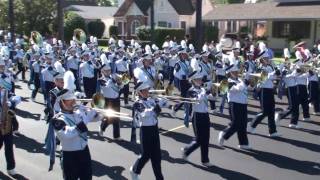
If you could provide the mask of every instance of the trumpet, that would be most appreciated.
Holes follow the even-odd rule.
[[[214,83],[212,84],[212,88],[211,90],[212,94],[216,94],[218,90],[219,90],[221,94],[226,94],[228,90],[228,82],[225,78],[224,80],[221,80],[220,83]]]

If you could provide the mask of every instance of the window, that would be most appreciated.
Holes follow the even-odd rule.
[[[167,24],[169,24],[165,21],[158,21],[158,26],[161,27],[167,27]]]
[[[172,27],[172,23],[168,23],[168,26],[166,27],[171,28]]]
[[[272,36],[276,38],[286,38],[290,37],[301,38],[310,38],[311,22],[309,21],[276,21],[272,23]]]
[[[118,31],[119,35],[122,35],[123,31],[122,30],[122,22],[118,22]]]
[[[140,25],[140,22],[138,20],[134,20],[131,25],[131,34],[134,35],[138,33],[137,29]]]
[[[182,28],[182,29],[186,30],[186,22],[185,21],[181,21],[180,24],[180,28]]]

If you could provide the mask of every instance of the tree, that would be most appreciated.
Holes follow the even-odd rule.
[[[85,31],[86,31],[86,24],[84,19],[78,15],[72,12],[68,12],[67,14],[66,12],[64,23],[64,31],[65,39],[67,42],[71,40],[73,36],[73,31],[77,28],[79,28]]]
[[[31,31],[36,30],[43,34],[52,33],[49,27],[54,21],[56,14],[56,0],[9,0],[14,2],[13,3],[15,19],[14,21],[17,33],[29,35]],[[8,13],[9,5],[8,0],[0,0],[0,10],[1,14],[0,18],[1,28],[8,29],[9,23],[8,17]]]

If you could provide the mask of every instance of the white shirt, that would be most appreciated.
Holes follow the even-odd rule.
[[[78,124],[82,121],[86,124],[90,122],[98,121],[102,119],[103,118],[100,114],[96,117],[97,112],[93,110],[89,111],[85,111],[85,109],[79,109],[72,113],[58,113],[55,118],[66,123],[66,125],[64,129],[57,131],[56,129],[56,132],[57,136],[61,143],[62,149],[62,151],[76,151],[83,150],[87,145],[87,137],[86,133],[83,133],[79,132],[76,126]]]
[[[125,58],[122,58],[120,59],[115,62],[116,68],[118,72],[128,72],[129,68],[128,62],[123,59]]]
[[[260,83],[259,82],[259,87],[262,88],[273,89],[274,86],[273,81],[274,79],[275,81],[276,77],[275,72],[271,72],[273,73],[268,73],[268,76],[266,80]]]
[[[102,85],[101,88],[101,93],[102,93],[104,97],[109,98],[115,99],[119,97],[119,92],[122,87],[116,84],[112,78],[108,77],[102,77],[101,79],[106,81],[105,85]]]
[[[203,113],[207,113],[208,111],[208,98],[206,92],[207,91],[203,88],[197,88],[193,86],[189,89],[189,93],[191,94],[191,98],[195,98],[200,103],[196,103],[192,104],[192,111],[194,112]]]
[[[94,76],[94,65],[89,63],[91,61],[87,61],[80,64],[80,69],[82,77],[93,78]]]
[[[54,82],[54,78],[53,76],[55,73],[54,68],[51,66],[47,66],[49,67],[47,67],[41,71],[42,77],[43,77],[43,81],[45,81]],[[51,70],[49,70],[50,67],[53,69]]]
[[[70,69],[78,70],[79,68],[79,63],[80,61],[77,57],[71,56],[67,58],[67,68]]]
[[[174,70],[174,76],[180,80],[183,80],[183,77],[187,78],[185,80],[187,79],[190,71],[190,64],[189,62],[185,60],[183,61],[179,60],[176,64]]]
[[[32,64],[33,70],[35,73],[41,73],[41,66],[40,62],[36,62],[38,61],[35,62]]]
[[[232,86],[229,90],[227,94],[228,102],[233,102],[243,104],[247,104],[248,98],[247,86],[245,84],[242,80],[238,79],[236,80],[229,78],[228,81],[229,83],[233,83],[236,84]]]
[[[156,105],[157,104],[155,99],[151,98],[145,99],[140,98],[135,102],[133,106],[134,110],[134,121],[139,127],[144,126],[153,126],[157,124],[158,122],[157,115],[155,111],[154,112],[154,108]],[[163,99],[157,99],[158,103],[160,107],[164,107],[167,106],[167,102]]]

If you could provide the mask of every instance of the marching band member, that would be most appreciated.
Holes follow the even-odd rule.
[[[199,64],[201,68],[201,72],[203,76],[203,79],[206,83],[207,84],[206,89],[209,90],[211,89],[213,80],[212,79],[213,67],[211,63],[209,61],[208,57],[210,54],[210,52],[206,51],[204,52],[203,52],[199,55],[201,56]],[[211,110],[215,112],[214,110],[216,109],[215,104],[214,98],[209,100],[210,104]]]
[[[13,58],[13,59],[16,64],[17,62],[18,70],[15,75],[17,76],[19,76],[17,75],[21,73],[22,77],[22,80],[25,80],[25,70],[26,72],[25,67],[23,61],[24,57],[24,53],[22,48],[21,50],[21,46],[20,44],[16,44],[15,54]]]
[[[118,55],[119,59],[115,62],[116,72],[117,74],[124,75],[129,75],[129,67],[128,60],[124,55],[125,53],[123,47],[119,47],[121,48],[118,48]],[[119,93],[120,93],[119,95],[120,97],[123,92],[124,98],[124,102],[125,106],[128,106],[129,96],[129,84],[125,84],[121,89]]]
[[[188,80],[187,79],[188,76],[190,71],[190,64],[188,60],[188,55],[185,49],[182,49],[178,52],[179,60],[176,64],[174,69],[175,83],[176,88],[180,91],[181,95],[181,97],[185,97],[187,96],[187,92],[188,90],[191,86]],[[179,103],[175,105],[174,105],[172,109],[172,114],[174,117],[176,113],[184,104],[185,110],[186,112],[187,108],[187,104],[185,103]],[[189,122],[186,121],[188,115],[185,111],[185,119],[184,123],[187,128],[189,126]]]
[[[201,161],[203,165],[208,167],[213,166],[209,161],[208,153],[209,151],[210,128],[210,120],[208,112],[208,97],[207,93],[205,89],[201,87],[203,82],[203,74],[199,72],[195,71],[189,75],[189,79],[190,79],[192,83],[192,87],[188,90],[188,94],[191,98],[195,98],[200,102],[192,105],[192,121],[194,133],[196,137],[189,145],[182,149],[182,155],[183,159],[187,160],[187,157],[198,148],[201,147]]]
[[[79,79],[79,66],[81,61],[80,60],[76,54],[76,48],[71,46],[67,51],[70,53],[69,57],[67,57],[67,61],[66,63],[67,69],[71,71],[74,75],[76,82],[75,81],[76,85],[77,91],[81,91]]]
[[[63,90],[64,84],[64,73],[60,71],[59,73],[59,71],[54,74],[55,88],[51,89],[49,92],[49,100],[48,115],[46,120],[49,125],[45,139],[45,147],[48,151],[50,156],[50,162],[49,171],[52,170],[53,166],[55,162],[55,157],[56,145],[60,144],[59,140],[57,139],[55,135],[52,121],[51,121],[55,114],[59,113],[61,110],[59,103],[60,102],[57,102],[58,95],[61,90]]]
[[[314,110],[314,114],[316,115],[320,115],[320,104],[319,87],[319,82],[318,73],[312,70],[309,70],[308,81],[309,97],[309,101],[313,106]]]
[[[161,155],[160,140],[158,126],[158,120],[157,116],[161,113],[161,107],[166,106],[166,101],[152,98],[149,95],[149,91],[150,87],[149,83],[145,82],[139,81],[135,87],[139,97],[136,101],[133,106],[134,112],[134,118],[136,125],[140,127],[141,156],[136,160],[133,166],[130,167],[130,172],[133,180],[138,180],[142,169],[149,160],[151,160],[154,174],[157,180],[161,180],[164,179],[162,174],[161,165]]]
[[[122,87],[121,82],[119,82],[116,78],[112,76],[111,72],[111,68],[109,64],[105,62],[102,66],[101,70],[102,76],[98,81],[100,85],[101,92],[103,95],[105,99],[105,108],[115,110],[113,111],[120,112],[120,98],[119,94]],[[120,136],[120,118],[118,117],[108,117],[112,123],[113,125],[113,136],[114,140],[122,140]],[[109,125],[107,121],[102,121],[100,126],[99,135],[102,136],[104,132]]]
[[[278,137],[280,133],[277,133],[274,116],[275,118],[275,107],[274,90],[274,86],[273,81],[279,77],[280,75],[280,71],[278,70],[271,73],[267,73],[265,72],[267,75],[266,79],[264,79],[257,85],[260,90],[260,100],[262,111],[261,113],[257,114],[255,118],[249,123],[247,130],[248,133],[254,134],[256,128],[261,121],[267,116],[268,118],[269,136],[272,137]]]
[[[32,64],[33,80],[34,89],[32,90],[31,101],[35,102],[35,98],[40,87],[40,79],[42,66],[39,58],[38,57],[38,53],[35,53],[34,56],[36,57],[34,63]]]
[[[64,89],[59,92],[58,95],[57,101],[60,105],[61,111],[54,116],[52,120],[53,126],[58,138],[61,142],[62,152],[61,164],[63,172],[63,177],[67,180],[80,179],[84,179],[88,180],[92,179],[92,171],[91,158],[88,146],[88,142],[87,133],[88,132],[87,123],[102,120],[103,117],[94,110],[87,110],[86,107],[82,107],[76,108],[76,97],[73,92],[75,88],[74,82],[74,78],[75,77],[71,78],[72,74],[71,72],[66,72],[66,81],[64,85]]]
[[[303,120],[306,121],[310,121],[309,105],[308,94],[308,90],[307,86],[309,73],[307,72],[303,72],[305,71],[303,65],[302,65],[296,69],[296,79],[298,95],[298,100],[299,104],[298,107],[301,104],[303,112]]]
[[[95,77],[95,70],[94,65],[90,59],[89,60],[90,52],[86,50],[82,52],[81,57],[82,58],[84,62],[80,64],[80,71],[82,76],[83,82],[84,91],[87,98],[92,98],[93,95],[96,91],[97,80]]]
[[[152,56],[149,54],[144,54],[142,57],[142,67],[139,67],[134,70],[135,77],[138,81],[139,80],[139,76],[136,74],[140,74],[141,71],[147,78],[147,80],[146,80],[150,87],[150,88],[154,88],[155,84],[156,74],[155,68],[152,65]]]
[[[287,70],[283,70],[282,74],[283,78],[283,80],[285,83],[288,90],[287,89],[287,93],[288,101],[289,105],[287,110],[283,112],[279,112],[275,114],[275,120],[276,124],[279,124],[281,119],[282,119],[286,118],[290,113],[291,115],[291,120],[289,126],[291,128],[299,128],[298,124],[299,112],[299,105],[298,92],[297,94],[298,89],[296,81],[296,73],[295,71],[289,74]]]
[[[239,141],[239,149],[252,149],[249,145],[246,129],[247,129],[247,118],[248,114],[247,110],[248,96],[247,98],[248,92],[247,87],[249,83],[247,80],[243,81],[238,77],[238,72],[239,70],[236,64],[231,64],[226,70],[230,72],[231,77],[228,79],[229,85],[229,90],[227,94],[229,105],[229,109],[231,121],[231,125],[227,128],[219,133],[218,140],[218,145],[223,146],[225,140],[228,140],[233,134],[237,132]]]
[[[7,171],[9,175],[13,176],[17,174],[17,173],[15,169],[15,161],[13,147],[13,137],[14,121],[16,121],[16,117],[14,111],[10,110],[8,106],[9,106],[8,95],[12,87],[12,86],[11,82],[9,78],[3,74],[0,77],[0,101],[1,99],[0,106],[1,104],[0,113],[0,150],[2,147],[4,143],[4,149],[7,166]],[[2,58],[0,61],[3,61]]]
[[[44,94],[43,92],[45,99],[46,103],[45,103],[46,105],[49,101],[48,102],[49,91],[54,88],[54,80],[53,76],[55,73],[55,71],[53,65],[53,56],[52,58],[51,54],[46,54],[45,57],[45,59],[47,67],[46,67],[41,71],[41,75],[44,83]]]

